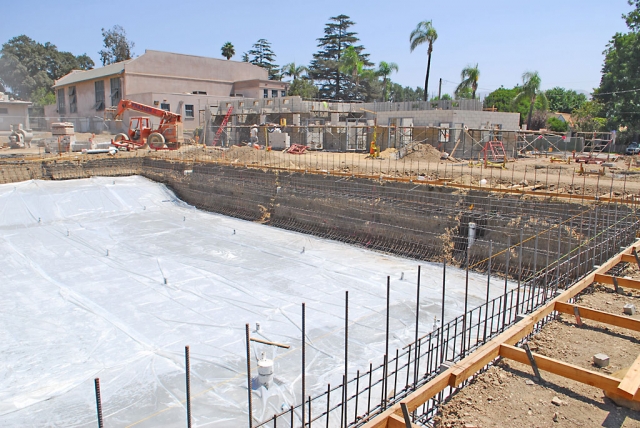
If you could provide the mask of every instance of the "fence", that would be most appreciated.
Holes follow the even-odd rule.
[[[554,296],[557,290],[567,285],[591,271],[596,261],[603,261],[615,254],[620,246],[630,244],[635,238],[638,222],[633,212],[593,234],[588,240],[536,271],[532,271],[524,282],[519,272],[517,288],[507,291],[506,286],[502,295],[468,311],[390,355],[383,355],[380,364],[371,364],[362,372],[358,371],[355,378],[347,380],[343,377],[342,384],[335,386],[328,385],[325,393],[312,397],[304,397],[304,402],[253,426],[260,427],[326,427],[332,426],[359,427],[435,377],[441,368],[461,360],[467,355],[517,321],[521,315],[532,312]],[[427,423],[434,416],[438,408],[456,389],[450,388],[427,402],[412,415],[412,422]],[[487,291],[491,286],[491,267],[490,262],[488,266]],[[443,275],[443,297],[446,290],[446,282]],[[538,324],[538,330],[549,318]]]

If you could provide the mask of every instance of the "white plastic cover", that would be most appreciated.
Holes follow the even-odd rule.
[[[367,369],[370,361],[380,365],[384,351],[386,275],[391,275],[391,350],[413,341],[418,262],[198,210],[181,202],[165,186],[137,177],[60,181],[35,181],[0,185],[0,295],[0,426],[96,426],[94,378],[100,377],[105,426],[170,427],[185,425],[184,346],[190,344],[192,407],[194,426],[238,427],[247,425],[245,323],[261,323],[261,330],[251,335],[292,346],[289,350],[253,343],[253,374],[257,377],[256,360],[262,352],[275,361],[274,388],[254,390],[254,416],[261,421],[300,400],[300,370],[301,302],[307,302],[307,393],[314,396],[341,381],[344,361],[344,292],[349,289],[349,373]],[[440,266],[423,262],[420,335],[432,330],[434,317],[440,314],[442,272]],[[446,321],[462,312],[464,297],[464,271],[447,269]],[[486,278],[471,273],[469,308],[481,304],[486,291]],[[493,296],[503,288],[497,280]]]

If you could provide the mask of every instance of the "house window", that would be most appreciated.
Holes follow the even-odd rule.
[[[111,78],[110,80],[111,96],[111,106],[117,106],[120,101],[122,97],[121,94],[121,87],[120,83],[121,81],[119,77],[115,77],[117,78]]]
[[[263,92],[263,98],[268,98],[268,89],[264,89]]]
[[[97,81],[94,83],[95,91],[95,104],[94,106],[95,110],[100,111],[104,110],[105,106],[105,98],[104,81]]]
[[[271,92],[272,98],[274,98],[278,97],[278,90],[272,90]]]
[[[0,114],[2,114],[7,115],[8,113],[8,108],[0,108]]]
[[[58,89],[58,112],[61,116],[62,115],[66,114],[65,104],[65,100],[64,89]]]
[[[161,102],[160,107],[162,110],[170,111],[170,104],[168,103],[162,103]]]
[[[185,105],[185,117],[188,118],[194,118],[194,105]]]
[[[286,97],[286,90],[281,90],[281,97]]]
[[[69,99],[70,113],[77,113],[77,102],[76,87],[71,85],[68,89]]]

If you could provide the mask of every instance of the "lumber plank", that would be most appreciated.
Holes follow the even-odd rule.
[[[579,308],[580,318],[587,319],[635,331],[640,331],[640,320],[624,316],[617,315],[606,312],[593,309],[578,305],[574,305],[561,302],[555,302],[555,310],[558,312],[571,315],[574,315],[574,307]]]
[[[611,258],[595,271],[591,273],[555,298],[481,347],[456,365],[441,374],[402,400],[407,406],[409,411],[413,411],[444,389],[447,385],[458,384],[472,375],[494,359],[494,352],[498,350],[498,355],[509,352],[511,348],[517,350],[511,354],[516,358],[524,358],[523,363],[529,364],[525,351],[512,346],[533,331],[535,324],[554,311],[556,303],[565,302],[577,295],[594,282],[596,275],[600,272],[606,272],[620,262],[625,254],[630,255],[633,249],[637,249],[637,241],[622,252]],[[634,398],[629,393],[618,391],[619,379],[593,372],[544,357],[540,356],[536,359],[544,362],[539,368],[553,373],[553,364],[557,363],[563,365],[563,369],[583,383],[585,379],[594,380],[588,376],[583,378],[584,373],[591,373],[596,376],[596,380],[604,382],[611,391],[629,398]],[[392,415],[400,415],[401,410],[399,402],[365,424],[362,428],[388,428],[387,424]]]
[[[400,401],[407,405],[408,410],[412,412],[427,401],[432,398],[441,391],[448,385],[452,370],[452,368],[450,368],[433,379],[423,387],[417,390]]]
[[[616,277],[617,283],[618,281],[618,286],[633,289],[640,289],[640,281],[636,280],[628,279],[620,277]],[[614,285],[613,279],[614,277],[610,275],[600,274],[595,274],[595,281],[603,284]]]
[[[539,369],[582,383],[596,387],[608,392],[613,392],[624,396],[624,398],[633,399],[633,395],[625,392],[621,394],[618,388],[621,380],[611,376],[588,370],[580,367],[538,354],[534,353],[534,358]],[[510,359],[525,364],[530,365],[530,363],[525,350],[509,345],[503,344],[500,349],[500,355],[504,358]]]
[[[640,354],[636,359],[632,366],[630,367],[625,376],[619,385],[619,390],[627,393],[633,396],[637,393],[640,386]]]
[[[387,426],[389,428],[406,428],[406,424],[403,417],[397,414],[392,414],[389,418]],[[411,426],[413,427],[417,427],[416,425],[412,423]]]
[[[634,264],[635,266],[637,262],[634,255],[633,257],[633,254],[623,254],[621,260],[621,262],[625,262]]]

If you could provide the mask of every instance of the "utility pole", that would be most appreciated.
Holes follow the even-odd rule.
[[[439,81],[438,99],[439,100],[441,100],[441,96],[442,82],[442,78],[440,78]]]

